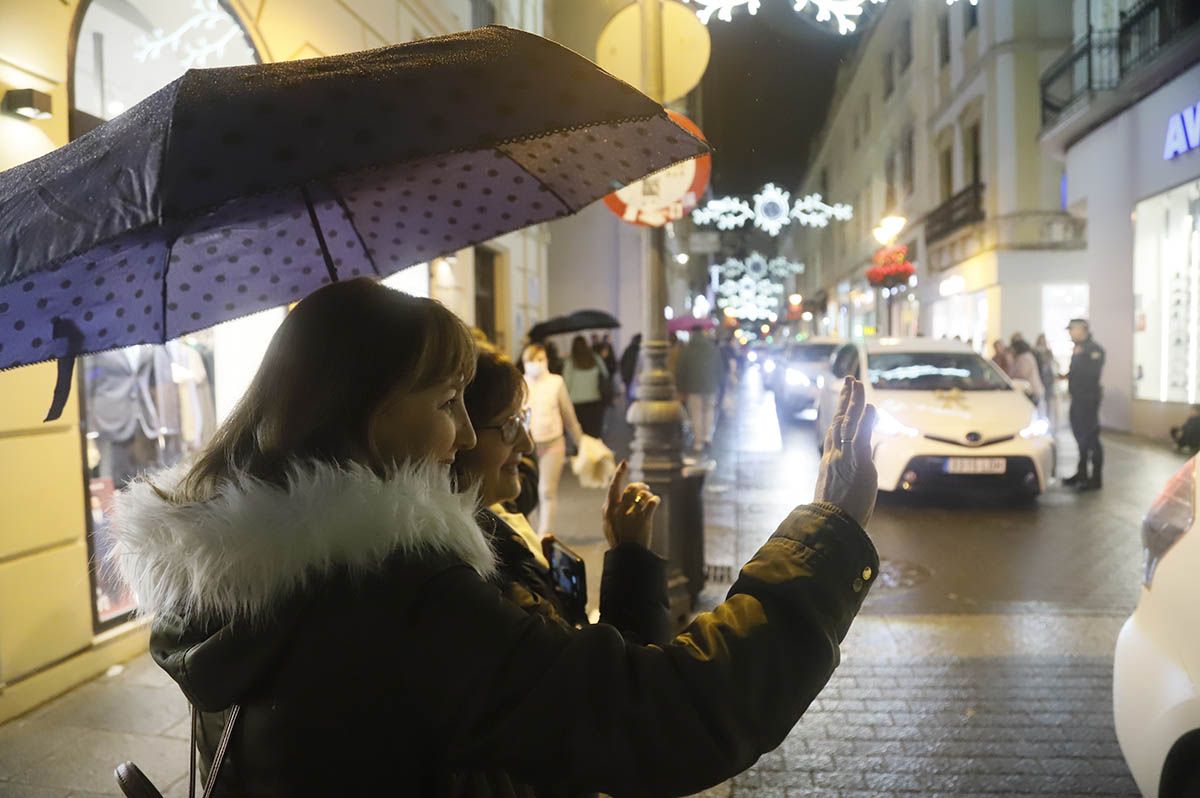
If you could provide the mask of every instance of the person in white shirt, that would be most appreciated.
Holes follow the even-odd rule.
[[[562,376],[550,373],[546,350],[541,344],[530,344],[523,352],[524,377],[529,388],[528,398],[531,414],[530,431],[536,447],[539,464],[539,492],[538,531],[543,536],[554,531],[557,508],[557,492],[566,455],[565,433],[569,433],[576,446],[583,439],[583,431],[576,415]]]

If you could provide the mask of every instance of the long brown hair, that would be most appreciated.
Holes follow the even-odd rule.
[[[367,277],[330,284],[305,298],[288,314],[272,339],[249,388],[169,499],[180,502],[207,500],[234,474],[243,474],[282,486],[289,466],[299,458],[338,463],[358,462],[381,472],[390,464],[381,462],[369,439],[370,414],[389,393],[403,385],[414,392],[455,377],[469,383],[475,371],[476,347],[467,326],[440,303],[390,289]]]
[[[585,338],[581,335],[577,335],[572,339],[571,352],[571,356],[574,367],[579,370],[587,370],[597,367],[597,360],[595,354],[588,344]]]

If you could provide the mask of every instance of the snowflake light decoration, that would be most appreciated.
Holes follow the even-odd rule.
[[[783,190],[769,182],[754,197],[754,205],[734,197],[725,197],[711,200],[704,206],[693,211],[692,218],[697,225],[716,225],[719,230],[727,231],[743,227],[748,222],[753,221],[754,226],[774,237],[780,233],[783,227],[794,221],[806,226],[817,227],[827,227],[830,219],[845,221],[852,218],[853,210],[850,205],[839,203],[831,205],[824,202],[821,194],[810,194],[792,204],[789,192]]]
[[[843,35],[853,33],[857,26],[856,20],[862,13],[866,0],[796,0],[794,7],[795,11],[802,12],[810,3],[817,9],[816,20],[820,22],[828,22],[832,19],[836,19],[839,33]],[[887,0],[869,0],[874,4],[881,4]]]
[[[847,221],[853,218],[853,209],[849,204],[839,203],[831,205],[824,202],[821,194],[810,194],[795,203],[791,211],[791,216],[798,222],[807,226],[823,228],[827,226],[831,218],[841,221]]]
[[[698,17],[703,24],[709,24],[714,14],[721,21],[728,22],[732,21],[732,12],[734,8],[745,5],[750,15],[755,15],[760,8],[761,0],[684,0],[685,3],[694,2],[700,7],[696,12]]]
[[[754,219],[754,211],[746,201],[731,197],[725,197],[709,201],[703,208],[696,209],[693,213],[693,221],[700,225],[715,224],[721,230],[730,230],[741,227],[748,221]]]
[[[182,48],[181,62],[185,68],[204,67],[210,57],[223,55],[226,47],[242,33],[237,25],[216,0],[193,0],[193,15],[169,33],[157,28],[151,36],[140,35],[136,41],[133,55],[140,62],[160,59],[166,51],[178,54]]]
[[[755,226],[775,237],[789,220],[790,194],[777,187],[772,183],[767,183],[760,192],[754,195],[754,220]]]
[[[835,20],[840,34],[847,35],[854,32],[857,27],[857,21],[867,3],[882,4],[888,0],[794,0],[794,10],[801,13],[811,4],[816,10],[816,21],[826,23]],[[697,15],[701,22],[708,25],[714,16],[722,22],[731,22],[733,9],[745,5],[751,15],[756,14],[761,4],[761,0],[684,0],[684,2],[693,2],[702,7],[697,10]],[[947,6],[953,6],[958,0],[945,0]],[[978,0],[968,0],[972,6],[978,5]]]
[[[717,306],[723,310],[728,309],[735,317],[748,320],[768,319],[776,315],[781,307],[785,290],[784,281],[790,276],[803,273],[805,269],[804,264],[790,261],[782,257],[776,257],[769,260],[755,251],[743,260],[731,258],[718,266]]]

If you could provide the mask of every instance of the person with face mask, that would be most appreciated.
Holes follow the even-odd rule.
[[[576,447],[582,441],[584,433],[578,420],[563,377],[550,372],[546,349],[541,344],[529,344],[522,354],[524,373],[528,388],[531,415],[530,430],[536,449],[539,466],[539,488],[538,531],[543,536],[554,531],[556,521],[558,489],[566,456],[565,434],[569,433]]]

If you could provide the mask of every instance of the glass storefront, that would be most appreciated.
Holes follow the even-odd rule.
[[[1065,372],[1073,355],[1074,345],[1067,330],[1070,320],[1078,318],[1088,318],[1090,293],[1088,284],[1084,283],[1046,284],[1042,289],[1042,329],[1056,361],[1060,372]]]
[[[244,392],[285,309],[277,307],[160,345],[141,345],[83,357],[78,380],[86,448],[89,546],[92,566],[95,623],[98,630],[123,621],[136,607],[135,599],[117,577],[110,558],[112,543],[108,528],[114,494],[140,473],[173,465],[202,447]],[[257,57],[237,19],[217,0],[92,0],[86,9],[74,47],[72,134],[77,136],[118,115],[191,68],[255,64]]]
[[[1134,363],[1135,397],[1139,399],[1196,404],[1200,394],[1200,232],[1200,181],[1192,181],[1136,204],[1134,216]]]
[[[983,352],[989,347],[988,336],[989,310],[986,290],[972,293],[960,293],[946,296],[931,305],[931,336],[936,339],[955,339],[969,343],[977,352]],[[953,277],[943,282],[944,286]]]

